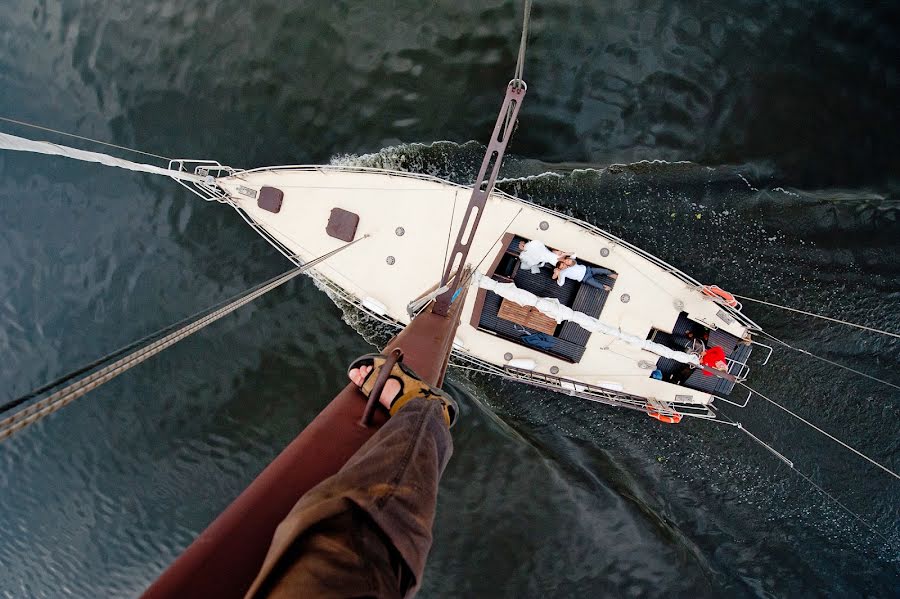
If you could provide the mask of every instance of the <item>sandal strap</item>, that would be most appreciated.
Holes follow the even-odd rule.
[[[421,380],[416,373],[402,362],[398,361],[394,365],[388,378],[397,380],[401,388],[398,394],[391,403],[389,413],[392,417],[411,400],[420,397],[427,400],[440,401],[445,422],[449,428],[455,423],[457,410],[455,400],[449,395]],[[374,387],[379,374],[388,357],[381,354],[367,354],[357,359],[351,364],[350,369],[371,363],[373,368],[359,387],[363,394],[369,397]]]

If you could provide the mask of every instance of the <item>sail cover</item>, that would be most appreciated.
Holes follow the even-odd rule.
[[[555,319],[557,323],[568,321],[574,322],[586,330],[614,337],[636,347],[679,362],[699,366],[700,362],[698,356],[674,350],[660,344],[624,332],[582,312],[573,310],[563,305],[555,298],[543,298],[518,287],[513,283],[501,283],[479,273],[475,275],[479,287],[491,291],[504,298],[524,306],[533,306],[542,313]]]
[[[82,150],[49,142],[31,140],[0,132],[0,149],[19,151],[61,156],[89,162],[93,162],[134,171],[163,175],[179,180],[200,183],[206,182],[205,178],[194,174],[130,161],[99,153]]]

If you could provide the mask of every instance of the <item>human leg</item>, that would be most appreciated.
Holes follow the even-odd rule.
[[[589,276],[595,278],[601,276],[609,276],[614,274],[614,271],[601,267],[594,267],[586,266],[586,277]]]
[[[297,504],[277,529],[263,567],[247,597],[274,597],[330,595],[355,596],[403,596],[420,584],[427,554],[430,548],[438,481],[452,453],[452,442],[440,401],[418,397],[408,401],[347,463],[339,472],[310,490]],[[400,383],[390,377],[379,401],[387,407],[400,391]],[[372,367],[364,366],[349,374],[360,385]]]
[[[581,281],[587,284],[598,289],[609,291],[611,287],[601,282],[597,277],[612,274],[613,271],[600,267],[595,267],[585,266],[586,269],[584,277]]]

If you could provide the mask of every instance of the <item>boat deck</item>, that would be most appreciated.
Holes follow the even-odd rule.
[[[552,277],[553,266],[547,265],[535,273],[518,267],[519,243],[529,240],[514,234],[508,243],[504,254],[488,274],[498,281],[513,282],[518,287],[541,297],[557,299],[561,304],[583,312],[595,318],[599,316],[610,292],[573,280],[567,280],[561,287]],[[558,325],[553,333],[553,346],[547,349],[538,348],[523,341],[522,337],[536,333],[536,329],[503,318],[499,315],[502,299],[496,294],[487,290],[478,323],[479,328],[496,334],[524,346],[573,363],[579,362],[584,355],[591,333],[574,323],[566,321]],[[615,279],[601,276],[600,280],[611,288],[615,285]],[[588,266],[599,266],[588,262],[580,262]]]
[[[411,303],[434,289],[446,265],[449,239],[464,225],[465,211],[457,208],[471,190],[424,175],[333,166],[300,166],[239,172],[217,181],[241,216],[295,264],[331,253],[353,239],[361,243],[316,265],[311,274],[338,297],[389,323],[402,325],[408,322]],[[477,231],[470,240],[470,255],[475,268],[489,276],[509,281],[539,297],[552,297],[627,334],[643,339],[654,329],[670,335],[681,312],[700,326],[729,333],[736,339],[749,338],[750,320],[700,292],[699,283],[665,262],[592,225],[495,191],[488,199]],[[712,394],[649,377],[660,356],[630,343],[564,322],[557,325],[545,315],[507,304],[503,314],[511,320],[497,318],[502,301],[479,288],[466,294],[454,345],[459,354],[495,369],[526,363],[535,377],[555,377],[568,385],[596,387],[664,403],[706,405]],[[539,239],[548,246],[576,251],[580,263],[606,267],[618,273],[618,279],[605,281],[613,288],[613,295],[573,281],[561,287],[552,281],[550,268],[537,273],[519,272],[517,244],[521,239]],[[519,337],[536,329],[518,326],[518,320],[551,332],[549,350],[522,343]],[[262,201],[263,191],[283,195],[283,202],[270,206]],[[743,374],[741,355],[749,350],[735,346],[729,356]],[[707,377],[690,383],[706,389],[712,379]],[[354,220],[334,222],[336,212]],[[489,269],[480,266],[493,261]]]
[[[728,372],[740,378],[752,350],[751,345],[725,331],[717,329],[709,331],[708,347],[717,345],[723,348],[729,368]],[[685,313],[681,313],[678,318],[671,334],[655,330],[650,334],[650,339],[673,349],[683,350],[688,338],[686,334],[690,331],[700,335],[701,330],[698,324],[689,319]],[[729,395],[735,387],[735,382],[713,376],[707,376],[699,369],[695,369],[683,384],[684,387],[717,395]],[[660,357],[655,366],[662,372],[664,378],[680,370],[684,365],[670,358]]]

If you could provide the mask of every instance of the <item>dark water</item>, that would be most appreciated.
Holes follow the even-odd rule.
[[[530,85],[502,188],[604,227],[703,279],[734,290],[900,331],[900,270],[898,10],[859,3],[730,2],[535,2],[526,77]],[[900,483],[759,402],[726,412],[793,459],[798,468],[873,525],[889,542],[876,537],[741,433],[696,421],[669,428],[645,417],[457,372],[449,380],[465,410],[442,488],[433,549],[421,596],[701,596],[705,597],[896,596],[900,593]],[[484,141],[515,61],[519,4],[507,1],[278,3],[221,1],[208,3],[5,0],[0,6],[0,113],[174,157],[214,158],[237,167],[336,160],[402,168],[470,182]],[[0,447],[0,595],[8,597],[131,596],[137,595],[314,415],[343,383],[344,364],[370,347],[326,297],[307,280],[294,282],[131,371]],[[282,271],[288,264],[231,212],[203,202],[166,180],[48,158],[0,153],[0,376],[5,400],[98,355]],[[900,469],[900,393],[793,353],[779,351],[749,381],[893,469]],[[747,311],[776,336],[899,384],[900,343],[750,306]]]

